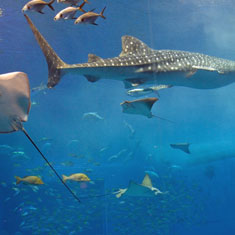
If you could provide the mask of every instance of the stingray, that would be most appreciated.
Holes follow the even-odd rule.
[[[140,197],[153,197],[157,195],[158,194],[163,194],[168,192],[162,192],[158,189],[152,186],[152,182],[148,174],[146,174],[141,184],[138,184],[133,181],[130,181],[128,187],[128,188],[118,190],[120,191],[115,192],[117,198],[120,198],[122,195]]]
[[[169,120],[152,114],[151,110],[153,105],[157,100],[158,102],[158,98],[145,98],[143,99],[139,99],[131,101],[125,101],[120,104],[121,105],[123,110],[121,111],[124,113],[132,114],[141,115],[145,116],[149,118],[155,117],[166,121],[173,122]]]
[[[23,122],[27,122],[31,104],[30,97],[30,88],[28,78],[26,73],[20,72],[11,72],[13,73],[0,74],[0,111],[1,109],[0,116],[0,133],[9,133],[17,131],[22,131],[25,135],[30,141],[59,179],[69,191],[73,196],[74,198],[80,202],[80,200],[72,191],[62,179],[46,158],[26,131],[23,126]]]
[[[178,143],[174,144],[170,144],[171,147],[175,149],[179,149],[188,154],[190,154],[190,152],[189,147],[190,143]]]

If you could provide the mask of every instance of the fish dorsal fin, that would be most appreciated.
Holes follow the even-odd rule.
[[[102,60],[102,58],[98,56],[97,56],[94,54],[88,54],[88,61],[89,63],[96,62]]]
[[[152,53],[153,50],[150,48],[144,43],[140,40],[134,37],[130,36],[123,36],[122,39],[122,51],[119,56],[124,56],[134,54],[139,54],[146,55]]]
[[[142,185],[146,187],[152,188],[152,183],[150,178],[148,174],[146,174],[142,182]]]

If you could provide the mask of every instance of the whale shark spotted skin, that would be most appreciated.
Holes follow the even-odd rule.
[[[58,84],[61,77],[68,73],[73,73],[79,75],[83,75],[91,82],[95,82],[102,78],[123,81],[126,88],[146,83],[152,83],[164,85],[179,86],[203,89],[210,89],[222,87],[235,82],[235,61],[218,58],[202,54],[183,51],[169,50],[154,50],[150,48],[144,43],[135,37],[127,36],[122,36],[122,51],[119,56],[113,58],[103,59],[93,54],[88,54],[88,63],[72,64],[68,64],[62,61],[33,24],[27,15],[25,15],[26,19],[32,30],[35,37],[38,42],[47,61],[48,67],[48,82],[47,86],[51,88]]]

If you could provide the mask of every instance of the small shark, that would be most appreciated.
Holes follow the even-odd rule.
[[[210,89],[222,87],[235,82],[235,61],[218,58],[202,54],[183,51],[171,50],[154,50],[150,48],[144,43],[135,37],[127,36],[122,36],[122,50],[119,56],[113,58],[103,59],[93,54],[88,54],[88,63],[72,64],[68,64],[61,60],[59,57],[40,33],[26,14],[25,17],[32,30],[34,35],[40,46],[48,64],[48,88],[51,88],[58,84],[62,76],[68,73],[73,73],[79,75],[83,75],[91,82],[95,82],[102,78],[123,81],[126,88],[146,83],[154,83],[158,85],[163,85],[180,86],[201,89]]]

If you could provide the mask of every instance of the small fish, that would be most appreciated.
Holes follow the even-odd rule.
[[[74,166],[74,162],[70,161],[65,161],[61,163],[61,165],[70,167],[73,166]]]
[[[33,192],[38,192],[39,188],[38,186],[32,185],[31,184],[31,188]]]
[[[40,138],[38,142],[47,142],[52,141],[52,138],[44,137],[41,138],[41,140]]]
[[[169,88],[173,86],[171,85],[157,85],[159,86],[155,86],[143,88],[138,88],[132,89],[127,91],[127,94],[130,96],[137,97],[149,94],[153,92],[156,92],[159,97],[158,90]]]
[[[181,166],[177,165],[172,165],[168,168],[174,169],[178,169],[181,170],[183,168]]]
[[[106,8],[107,7],[104,7],[100,14],[95,13],[91,11],[87,12],[80,16],[75,20],[74,24],[89,24],[98,25],[94,22],[96,21],[98,17],[100,17],[104,19],[106,19],[104,15],[103,14]]]
[[[148,170],[146,170],[145,173],[149,175],[154,176],[158,178],[159,178],[159,176],[156,172]]]
[[[24,212],[20,215],[24,216],[27,216],[29,214],[26,210],[26,212]]]
[[[106,151],[108,148],[109,147],[104,147],[102,148],[98,151],[102,152]]]
[[[68,180],[76,181],[79,182],[86,181],[90,181],[89,177],[83,173],[77,173],[70,175],[71,176],[62,175],[64,183],[65,182]]]
[[[61,19],[66,19],[64,20],[71,19],[76,19],[75,15],[77,11],[82,11],[84,13],[86,12],[81,8],[85,5],[85,1],[81,6],[77,7],[68,7],[60,11],[54,18],[55,21],[57,21]]]
[[[109,160],[107,161],[110,161],[118,158],[118,156],[117,155],[113,155],[107,159]]]
[[[12,188],[15,192],[13,196],[15,197],[16,196],[20,193],[20,190],[18,188],[14,187]]]
[[[89,113],[84,113],[83,115],[83,119],[86,120],[104,120],[104,118],[100,116],[97,112],[87,112]]]
[[[24,210],[37,210],[37,208],[33,206],[29,205],[31,206],[28,206],[24,207]]]
[[[129,129],[130,133],[130,137],[133,137],[135,135],[135,131],[133,127],[128,123],[124,120],[124,122],[125,126]]]
[[[23,178],[16,176],[15,175],[16,181],[17,179],[16,184],[19,184],[20,182],[29,183],[27,184],[37,185],[44,184],[42,180],[37,176],[27,176]]]
[[[22,209],[22,206],[24,206],[24,202],[20,203],[17,207],[15,207],[14,211],[15,213],[18,209]]]
[[[54,12],[54,9],[52,5],[53,4],[55,0],[51,0],[50,2],[46,2],[41,0],[33,0],[29,2],[22,8],[22,12],[29,11],[34,11],[38,12],[42,14],[44,14],[44,12],[42,12],[42,10],[47,4]]]
[[[33,92],[38,91],[42,91],[46,89],[48,89],[46,84],[42,83],[38,86],[36,87],[34,87],[30,90]]]
[[[76,5],[80,2],[82,1],[80,0],[57,0],[58,3],[62,3],[72,5]],[[84,2],[89,3],[87,0],[84,0]]]

